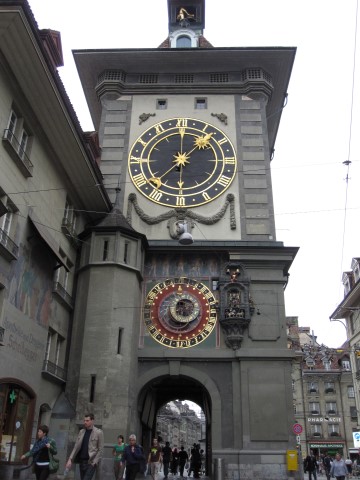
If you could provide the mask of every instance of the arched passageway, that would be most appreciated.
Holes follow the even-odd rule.
[[[208,391],[202,383],[198,380],[182,375],[173,376],[169,375],[162,375],[162,376],[151,379],[140,389],[138,400],[138,408],[141,425],[142,436],[141,441],[144,446],[150,445],[152,437],[156,436],[156,419],[160,408],[171,401],[178,400],[188,400],[195,403],[201,408],[204,413],[205,419],[205,438],[202,439],[205,448],[206,464],[206,474],[211,471],[212,454],[211,456],[212,446],[211,414],[212,408],[211,396]]]

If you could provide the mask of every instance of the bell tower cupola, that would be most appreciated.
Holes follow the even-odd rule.
[[[168,0],[169,34],[169,44],[170,48],[198,48],[203,46],[211,46],[208,42],[204,45],[203,31],[205,26],[205,0]]]

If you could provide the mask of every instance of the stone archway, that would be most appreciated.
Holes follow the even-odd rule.
[[[182,400],[189,400],[199,405],[205,414],[206,428],[206,470],[208,475],[211,471],[212,457],[212,451],[217,442],[217,438],[220,438],[221,426],[221,420],[220,416],[221,406],[221,398],[219,390],[211,378],[194,368],[189,366],[181,365],[180,362],[170,362],[170,364],[166,364],[149,369],[138,378],[138,412],[142,435],[142,441],[143,445],[150,444],[151,438],[155,434],[156,418],[157,412],[162,406],[170,401],[177,399]]]

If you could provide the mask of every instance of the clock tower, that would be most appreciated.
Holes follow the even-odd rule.
[[[193,401],[201,407],[206,417],[206,471],[211,477],[215,458],[224,458],[226,478],[264,478],[278,480],[287,478],[286,451],[294,446],[291,426],[294,422],[291,386],[291,353],[287,348],[284,295],[289,269],[297,251],[276,240],[270,164],[295,54],[295,48],[273,48],[215,48],[204,38],[205,0],[168,0],[168,36],[158,48],[75,51],[74,56],[101,146],[101,168],[107,190],[114,203],[114,210],[97,225],[89,225],[84,232],[78,279],[77,307],[74,316],[74,339],[70,356],[71,371],[67,394],[76,408],[76,419],[80,421],[85,410],[92,409],[105,434],[105,442],[112,442],[120,430],[125,434],[136,433],[146,449],[156,432],[156,413],[166,402],[177,399]]]

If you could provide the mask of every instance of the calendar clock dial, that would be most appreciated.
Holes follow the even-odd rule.
[[[175,118],[166,120],[154,125],[144,132],[134,143],[129,154],[129,171],[132,182],[139,191],[150,200],[156,203],[170,207],[187,208],[199,206],[212,201],[229,188],[235,176],[237,162],[234,148],[230,140],[223,131],[206,122],[189,118]]]
[[[144,309],[144,322],[152,338],[162,345],[171,348],[189,348],[197,345],[206,339],[215,327],[217,315],[216,301],[210,289],[200,282],[186,277],[181,277],[166,280],[155,285],[149,292],[146,298]]]

